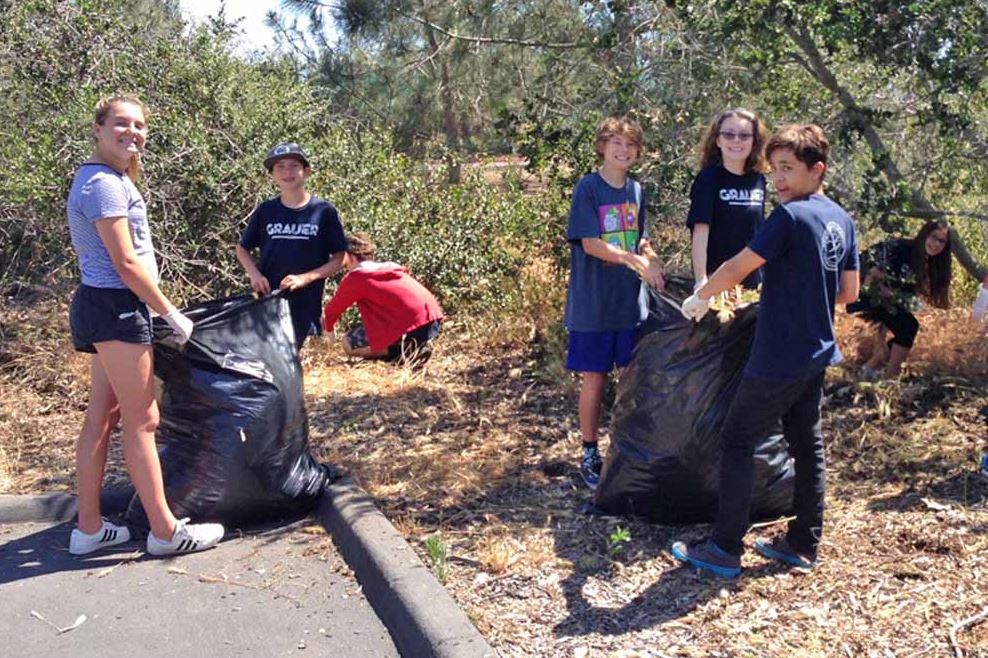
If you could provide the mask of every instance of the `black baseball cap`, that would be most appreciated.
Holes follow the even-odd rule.
[[[268,172],[272,171],[274,163],[279,160],[288,157],[294,158],[301,161],[306,167],[310,167],[309,161],[305,153],[297,143],[291,142],[282,142],[271,149],[268,153],[263,163]]]

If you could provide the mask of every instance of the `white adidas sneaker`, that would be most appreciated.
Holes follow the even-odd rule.
[[[188,518],[183,518],[177,522],[176,529],[170,541],[164,541],[154,536],[153,532],[149,532],[147,539],[147,553],[160,556],[187,553],[206,550],[213,547],[223,538],[224,530],[223,525],[212,523],[190,524]]]
[[[91,534],[83,532],[77,528],[72,530],[70,538],[69,552],[74,555],[86,555],[101,548],[121,544],[129,541],[131,537],[129,530],[126,526],[120,526],[110,523],[103,519],[101,529]]]

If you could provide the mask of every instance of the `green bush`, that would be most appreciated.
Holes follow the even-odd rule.
[[[134,30],[125,11],[132,0],[79,1],[37,0],[15,4],[0,29],[0,104],[7,118],[0,153],[7,175],[0,179],[0,286],[12,280],[50,280],[76,276],[63,204],[76,166],[90,154],[92,112],[99,97],[116,93],[135,94],[148,105],[150,133],[139,186],[146,198],[165,288],[188,301],[246,289],[247,281],[236,262],[233,249],[249,213],[258,202],[277,193],[260,164],[267,150],[280,140],[298,140],[311,154],[315,171],[311,190],[338,205],[346,229],[367,231],[379,243],[381,256],[405,263],[435,291],[448,311],[503,306],[510,301],[519,266],[560,231],[565,218],[557,203],[523,195],[519,186],[493,186],[470,174],[459,185],[446,185],[443,171],[413,163],[397,151],[387,129],[356,129],[335,116],[288,61],[247,62],[231,54],[231,27],[218,23],[183,34],[179,29]]]

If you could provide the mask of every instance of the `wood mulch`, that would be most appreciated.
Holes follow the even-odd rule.
[[[743,577],[736,581],[711,580],[679,565],[667,552],[673,539],[703,537],[707,526],[671,527],[582,513],[591,496],[577,477],[576,385],[537,338],[500,339],[451,321],[424,371],[346,361],[334,347],[315,341],[305,356],[305,382],[312,449],[318,458],[339,463],[366,488],[502,656],[628,657],[635,656],[844,656],[849,657],[988,656],[988,482],[976,475],[976,456],[987,447],[984,413],[988,405],[988,365],[984,335],[972,330],[962,311],[926,315],[918,348],[902,381],[862,382],[851,365],[831,369],[824,412],[829,450],[827,518],[819,568],[808,572],[778,568],[753,554],[745,555]],[[22,493],[72,488],[74,440],[85,404],[86,358],[71,352],[64,329],[64,299],[29,304],[5,303],[0,311],[0,493]],[[840,332],[850,345],[866,331],[843,317]],[[109,479],[124,479],[121,457],[112,455]],[[783,530],[779,522],[757,529],[764,536]]]

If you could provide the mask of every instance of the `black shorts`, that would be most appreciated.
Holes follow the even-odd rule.
[[[75,292],[71,303],[69,320],[73,345],[77,351],[96,354],[95,343],[109,341],[114,341],[150,345],[152,340],[150,312],[146,304],[128,289],[98,288],[80,285]]]
[[[437,320],[418,327],[405,334],[397,341],[388,347],[387,355],[381,358],[387,361],[399,362],[409,359],[439,334],[441,326],[441,320]],[[352,348],[361,348],[369,346],[364,325],[359,324],[346,333]]]

